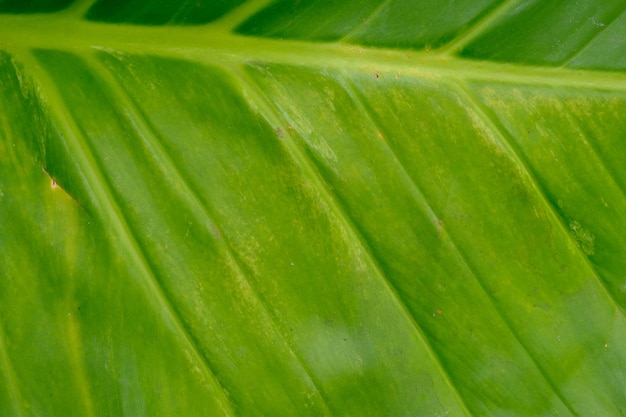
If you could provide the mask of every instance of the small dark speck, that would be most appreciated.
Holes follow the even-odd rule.
[[[280,138],[284,138],[284,135],[281,129],[279,128],[278,127],[275,131],[276,135]]]
[[[377,73],[374,73],[374,75],[377,79],[378,78],[381,76]]]

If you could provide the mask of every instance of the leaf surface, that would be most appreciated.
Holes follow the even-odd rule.
[[[50,415],[397,416],[626,416],[626,256],[626,177],[624,149],[626,100],[626,14],[620,2],[472,1],[437,2],[381,1],[147,1],[8,1],[0,2],[0,350],[0,414],[10,416]]]

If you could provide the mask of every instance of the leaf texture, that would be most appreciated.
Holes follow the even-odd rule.
[[[8,416],[54,415],[203,416],[613,416],[626,415],[626,257],[626,172],[623,139],[626,135],[625,10],[621,2],[540,2],[531,0],[422,2],[395,0],[333,3],[318,1],[52,1],[0,2],[0,374],[0,414]]]

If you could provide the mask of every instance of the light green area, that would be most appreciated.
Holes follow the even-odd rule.
[[[78,1],[58,13],[0,14],[0,416],[626,416],[626,256],[626,147],[626,77],[619,56],[604,56],[624,49],[623,7],[612,1],[597,9],[584,2],[571,9],[529,1],[451,1],[442,12],[439,2],[381,1],[336,3],[330,10],[323,1],[251,1],[207,12],[208,2],[168,2],[158,16],[147,12],[157,4]],[[545,39],[577,22],[595,21],[606,25],[605,33],[581,30],[557,51]],[[43,12],[61,3],[41,2],[20,13]],[[187,27],[181,16],[212,24]],[[557,15],[554,29],[544,23]]]

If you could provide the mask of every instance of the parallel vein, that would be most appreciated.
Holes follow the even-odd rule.
[[[77,0],[69,7],[58,13],[62,14],[66,14],[72,17],[75,17],[79,19],[85,16],[89,9],[95,4],[97,0]]]
[[[160,143],[155,129],[136,103],[114,77],[96,60],[89,59],[90,65],[111,88],[117,100],[124,104],[127,114],[126,118],[131,123],[138,133],[137,137],[141,139],[159,165],[165,177],[175,180],[180,187],[179,195],[186,197],[187,203],[195,215],[200,219],[206,220],[201,224],[209,224],[222,236],[227,236],[219,223],[214,220],[211,210],[202,200],[198,191],[193,187],[188,179],[184,176],[174,160],[166,153]],[[217,239],[227,257],[231,259],[246,291],[257,301],[263,313],[269,318],[271,327],[284,341],[290,352],[297,360],[322,399],[324,407],[329,411],[328,402],[316,379],[302,359],[276,324],[274,316],[267,307],[246,275],[246,269],[242,266],[242,262],[226,239]],[[214,230],[206,229],[208,235],[213,235]]]
[[[478,116],[482,118],[514,160],[518,166],[522,168],[528,179],[534,188],[556,224],[559,225],[558,229],[577,251],[580,258],[591,273],[594,278],[599,284],[609,299],[616,309],[622,316],[626,317],[624,309],[607,286],[607,284],[601,277],[596,269],[591,263],[573,236],[567,231],[567,227],[562,219],[555,210],[554,206],[549,202],[544,188],[524,158],[516,148],[510,138],[510,133],[494,119],[492,115],[487,111],[476,97],[463,85],[457,83],[457,90]]]
[[[493,295],[488,289],[474,267],[469,261],[466,255],[460,248],[452,234],[448,233],[449,238],[453,249],[460,257],[463,263],[471,274],[474,279],[479,285],[485,295],[510,333],[526,353],[529,358],[564,406],[568,409],[570,413],[574,416],[578,415],[551,380],[547,375],[543,367],[525,343],[521,339],[502,309],[496,301]],[[388,135],[384,133],[382,141],[389,153],[393,162],[398,168],[403,180],[411,194],[418,204],[425,208],[431,217],[435,218],[439,218],[434,211],[415,181],[407,171],[403,164],[385,138]],[[343,86],[346,90],[354,102],[365,116],[369,123],[375,127],[377,131],[384,131],[373,116],[370,108],[364,104],[361,98],[354,91],[354,87],[347,81]]]
[[[473,415],[469,410],[463,399],[442,363],[438,355],[430,344],[421,327],[416,321],[390,280],[384,273],[377,259],[361,234],[332,192],[328,190],[313,164],[289,135],[285,135],[284,139],[289,152],[295,163],[306,175],[311,181],[324,199],[338,220],[342,223],[353,239],[361,247],[371,263],[376,275],[385,286],[390,297],[413,327],[416,334],[426,349],[439,372],[453,394],[459,406],[468,417]],[[254,101],[254,104],[263,109],[263,116],[273,125],[283,125],[282,119],[276,114],[271,105],[267,102],[254,83],[247,75],[237,72],[238,78],[249,94],[249,99]]]
[[[208,383],[221,394],[219,401],[223,412],[227,415],[235,417],[235,413],[220,383],[207,360],[201,353],[193,337],[189,333],[161,287],[150,264],[126,219],[116,201],[115,193],[111,190],[109,181],[103,173],[99,162],[93,154],[87,140],[82,136],[82,132],[75,121],[68,116],[73,113],[65,107],[65,103],[54,83],[39,65],[34,57],[29,53],[21,59],[29,63],[34,72],[38,75],[37,80],[50,101],[54,101],[55,105],[50,107],[50,117],[58,123],[59,128],[64,134],[65,141],[87,179],[95,199],[101,206],[101,215],[112,228],[114,235],[118,237],[129,250],[128,254],[141,273],[143,285],[172,322],[191,352],[194,360],[199,363],[203,370]]]
[[[626,10],[620,14],[616,14],[611,17],[610,21],[606,22],[602,22],[601,30],[596,31],[586,42],[585,44],[577,48],[577,50],[573,51],[571,56],[565,60],[562,64],[563,67],[569,66],[574,60],[581,55],[593,44],[594,40],[600,36],[612,25],[622,16],[626,14]]]
[[[452,56],[462,50],[466,46],[492,27],[492,24],[521,2],[521,0],[505,0],[493,10],[484,16],[464,32],[437,51],[439,53]]]
[[[389,4],[393,0],[383,0],[377,7],[373,9],[369,15],[364,17],[361,23],[353,28],[347,33],[342,37],[341,41],[348,41],[356,35],[365,27],[373,22],[381,13],[385,11]]]
[[[585,143],[589,149],[594,160],[596,160],[602,171],[606,173],[609,178],[611,183],[618,189],[622,201],[626,202],[626,192],[621,181],[618,180],[613,170],[609,168],[605,160],[602,159],[596,147],[593,143],[593,139],[585,130],[578,119],[572,115],[571,110],[566,110],[566,115],[569,122],[576,127],[583,137]]]
[[[229,13],[223,16],[210,24],[213,26],[221,26],[225,32],[232,32],[241,24],[272,3],[275,0],[249,0],[246,1],[238,7],[234,9]]]

